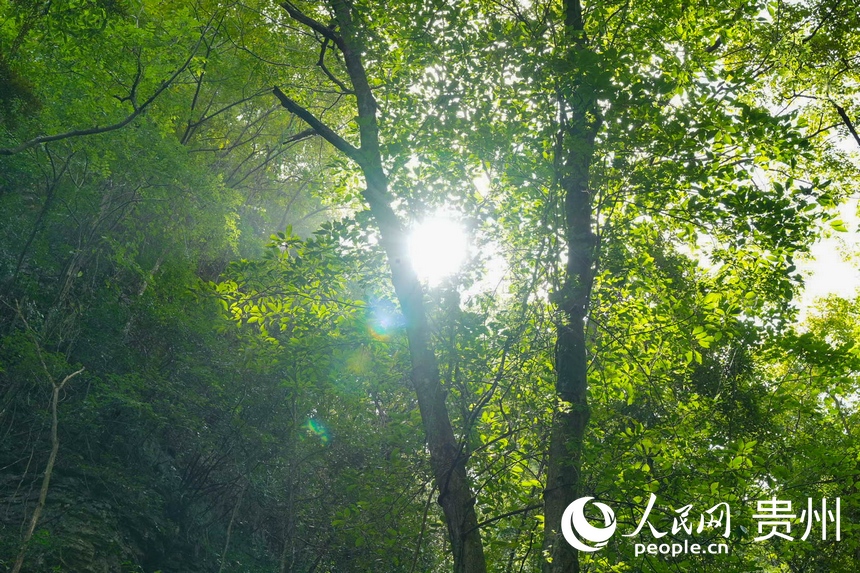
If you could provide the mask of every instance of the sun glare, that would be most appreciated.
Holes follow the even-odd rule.
[[[432,286],[436,286],[445,278],[456,272],[462,264],[466,257],[468,246],[466,234],[461,224],[450,217],[443,215],[436,215],[426,219],[414,227],[410,235],[409,248],[412,263],[419,277],[426,281]]]

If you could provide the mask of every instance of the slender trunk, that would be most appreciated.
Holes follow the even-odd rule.
[[[38,215],[31,231],[19,255],[15,269],[12,276],[12,282],[16,281],[23,265],[24,261],[32,243],[40,230],[44,219],[49,211],[54,197],[54,192],[56,188],[56,181],[48,187],[45,201]]]
[[[52,153],[48,152],[48,156],[51,166],[53,174],[52,180],[47,184],[45,201],[38,215],[26,242],[19,255],[15,269],[12,278],[12,282],[16,281],[20,272],[29,249],[41,228],[44,221],[52,205],[57,187],[61,179],[68,169],[73,154],[66,158],[64,163],[58,173]]]
[[[568,247],[567,276],[559,305],[561,316],[557,327],[556,364],[557,373],[556,386],[557,398],[560,402],[554,416],[550,441],[546,489],[544,494],[546,535],[545,547],[552,559],[545,567],[545,572],[579,572],[578,553],[559,536],[562,514],[567,506],[579,496],[581,480],[581,459],[585,432],[590,414],[587,398],[587,363],[584,321],[586,314],[594,242],[588,227],[581,227],[589,222],[587,206],[576,200],[566,202],[568,219],[574,219],[577,226],[568,230]],[[572,194],[587,195],[584,191],[574,186],[565,190],[569,198]],[[578,231],[584,228],[587,232]]]
[[[440,492],[438,501],[446,518],[454,560],[454,572],[459,573],[481,573],[487,570],[475,510],[475,504],[466,470],[467,457],[455,438],[446,405],[446,393],[442,387],[436,356],[431,348],[422,287],[409,259],[406,234],[396,220],[396,216],[388,203],[380,203],[370,198],[378,194],[387,193],[386,182],[377,177],[370,177],[369,184],[375,186],[374,193],[368,193],[371,209],[381,230],[382,242],[388,257],[395,291],[405,319],[411,358],[412,378],[417,397],[426,439],[430,452],[431,465],[436,484]]]
[[[45,505],[51,479],[59,447],[58,428],[58,418],[57,409],[60,392],[69,380],[81,373],[85,369],[81,369],[65,377],[61,383],[57,384],[51,378],[52,386],[51,411],[52,416],[51,435],[51,450],[42,481],[39,498],[22,541],[22,545],[11,573],[19,573],[23,563],[28,546],[36,528]]]
[[[296,563],[296,491],[301,482],[300,478],[301,462],[296,454],[296,444],[297,440],[296,431],[298,420],[298,410],[297,403],[298,387],[294,387],[289,393],[291,403],[289,425],[289,431],[287,445],[286,458],[290,460],[288,468],[288,490],[284,539],[279,564],[279,573],[292,573]],[[318,549],[318,560],[324,555],[324,550]]]
[[[547,471],[547,485],[544,493],[545,521],[544,551],[550,557],[544,564],[544,573],[578,573],[580,569],[577,551],[565,541],[559,533],[563,511],[568,505],[581,495],[583,444],[590,413],[587,397],[587,359],[585,329],[594,271],[596,238],[592,231],[592,212],[589,172],[594,149],[594,138],[600,123],[591,105],[576,95],[575,84],[573,90],[566,89],[563,93],[574,93],[573,97],[559,97],[559,127],[556,145],[555,174],[564,199],[565,237],[568,251],[563,286],[556,296],[555,301],[560,312],[557,328],[556,361],[556,393],[559,403],[552,422]],[[577,0],[565,0],[565,23],[570,53],[585,49],[581,6]]]
[[[82,226],[79,229],[78,243],[68,264],[62,286],[54,304],[54,310],[59,312],[70,293],[78,277],[78,272],[84,267],[91,255],[86,252],[96,238],[96,233],[102,223],[109,215],[113,202],[113,194],[111,190],[112,185],[106,185],[100,203],[99,212],[89,229]]]
[[[240,492],[240,493],[232,511],[226,534],[226,538],[224,548],[222,552],[221,561],[219,568],[218,573],[222,573],[224,569],[231,539],[233,526],[247,486],[247,481]]]

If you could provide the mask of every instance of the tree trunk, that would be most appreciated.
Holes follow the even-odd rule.
[[[466,469],[467,456],[455,437],[446,405],[446,393],[442,387],[436,357],[431,347],[422,286],[409,258],[406,229],[393,209],[379,144],[379,132],[376,114],[377,107],[361,57],[362,43],[359,27],[354,23],[351,4],[342,0],[331,0],[337,28],[325,26],[303,13],[287,0],[281,4],[291,17],[334,44],[341,52],[356,100],[361,147],[355,148],[309,112],[276,88],[274,92],[285,108],[299,116],[335,147],[360,165],[367,185],[363,195],[377,224],[390,267],[394,289],[404,315],[411,360],[411,376],[417,397],[434,477],[451,542],[455,573],[486,573],[486,565],[473,497]]]
[[[19,573],[22,566],[29,543],[34,533],[45,505],[51,479],[59,447],[58,428],[58,418],[57,409],[60,392],[68,381],[83,372],[83,368],[65,377],[61,383],[57,384],[49,374],[45,366],[45,371],[52,384],[51,413],[52,417],[51,434],[51,449],[42,482],[38,501],[30,520],[30,523],[23,538],[20,550],[11,573]],[[42,353],[39,351],[40,359]]]
[[[445,516],[451,541],[456,573],[482,573],[487,570],[474,507],[475,503],[466,471],[466,456],[455,438],[446,405],[446,394],[441,385],[436,357],[430,346],[430,337],[423,297],[423,289],[409,258],[406,232],[400,226],[395,214],[388,203],[374,205],[369,198],[371,209],[381,230],[382,242],[388,257],[395,291],[405,319],[412,367],[412,379],[416,393],[436,484],[440,492],[438,500]],[[387,183],[376,176],[368,180],[375,188],[367,197],[387,194]]]
[[[544,562],[544,573],[579,573],[578,552],[560,536],[562,514],[567,506],[581,495],[583,443],[590,413],[587,397],[587,359],[585,329],[595,262],[596,238],[592,231],[592,211],[589,172],[594,149],[594,139],[600,124],[592,104],[577,97],[576,88],[581,79],[574,79],[573,89],[562,90],[571,96],[565,97],[559,94],[559,125],[556,144],[555,173],[564,200],[565,236],[568,251],[563,287],[554,297],[560,312],[557,328],[556,361],[556,396],[559,403],[553,418],[548,457],[546,489],[544,493],[545,523],[544,552],[550,558]],[[570,53],[585,49],[581,7],[578,0],[566,0],[565,5],[565,27]]]
[[[220,565],[219,568],[218,573],[222,573],[226,564],[226,559],[228,554],[234,523],[244,495],[244,494],[248,484],[246,481],[242,488],[232,511],[226,534],[226,538],[224,548],[222,552]]]

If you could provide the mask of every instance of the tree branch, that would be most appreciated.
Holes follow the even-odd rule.
[[[309,128],[293,135],[288,138],[282,142],[282,145],[287,145],[291,143],[298,142],[311,137],[317,134],[316,130]]]
[[[265,88],[250,95],[228,104],[209,115],[204,115],[211,107],[211,103],[204,112],[204,114],[195,122],[191,124],[191,131],[195,130],[204,123],[234,107],[242,104],[262,95],[268,91]]]
[[[379,140],[379,129],[376,119],[377,103],[371,89],[361,56],[362,46],[356,27],[353,21],[351,9],[348,3],[342,0],[336,0],[333,4],[334,11],[343,35],[341,42],[337,44],[344,58],[345,66],[354,90],[359,116],[362,120],[359,124],[361,147],[362,151],[374,157],[380,157]]]
[[[855,127],[850,118],[847,114],[846,110],[835,102],[831,100],[831,103],[835,108],[840,117],[854,138],[856,142],[860,145],[860,136],[856,130]]]
[[[343,39],[330,27],[324,25],[318,21],[308,16],[300,10],[291,2],[285,0],[280,4],[291,18],[313,30],[327,39],[332,41],[342,50],[344,46]]]
[[[22,567],[25,556],[31,540],[45,506],[51,479],[59,448],[58,425],[58,410],[59,394],[69,381],[84,371],[84,367],[68,375],[58,384],[48,368],[41,350],[41,345],[34,330],[30,326],[21,309],[20,304],[16,302],[16,311],[26,330],[32,339],[38,357],[46,377],[52,385],[51,412],[51,449],[41,485],[39,498],[23,537],[18,555],[11,573],[19,573]]]
[[[321,121],[309,111],[290,98],[279,89],[276,85],[273,89],[274,94],[278,99],[283,107],[303,120],[317,133],[325,139],[336,148],[360,165],[364,164],[360,150],[348,142]]]
[[[354,94],[353,90],[351,90],[341,81],[332,74],[325,64],[324,60],[328,44],[329,39],[323,39],[320,55],[317,64],[329,79],[334,83],[346,94]]]
[[[705,52],[710,54],[714,52],[718,49],[723,45],[723,40],[722,36],[718,36],[712,45],[704,49]]]
[[[497,516],[485,520],[481,522],[477,525],[477,528],[480,528],[500,520],[517,515],[529,512],[544,507],[540,504],[534,504],[523,508],[507,512]]]
[[[119,122],[105,126],[95,126],[91,128],[74,130],[54,135],[37,137],[12,148],[0,148],[0,156],[16,154],[40,144],[72,138],[100,134],[117,130],[128,124],[141,114],[157,97],[163,93],[190,64],[211,25],[211,18],[185,62],[166,80],[159,87],[142,105],[138,106],[134,103],[137,77],[130,96],[134,110],[129,116]]]

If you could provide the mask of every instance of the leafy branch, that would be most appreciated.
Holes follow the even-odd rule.
[[[161,85],[141,104],[137,104],[137,91],[142,75],[140,65],[128,95],[120,101],[130,101],[133,111],[123,119],[115,123],[102,126],[95,126],[83,129],[76,129],[57,134],[39,136],[22,143],[17,146],[8,148],[0,148],[0,156],[11,156],[41,144],[77,137],[83,137],[111,132],[122,128],[130,123],[144,112],[190,65],[211,26],[214,14],[202,31],[200,36],[183,64],[166,80],[162,81]]]

